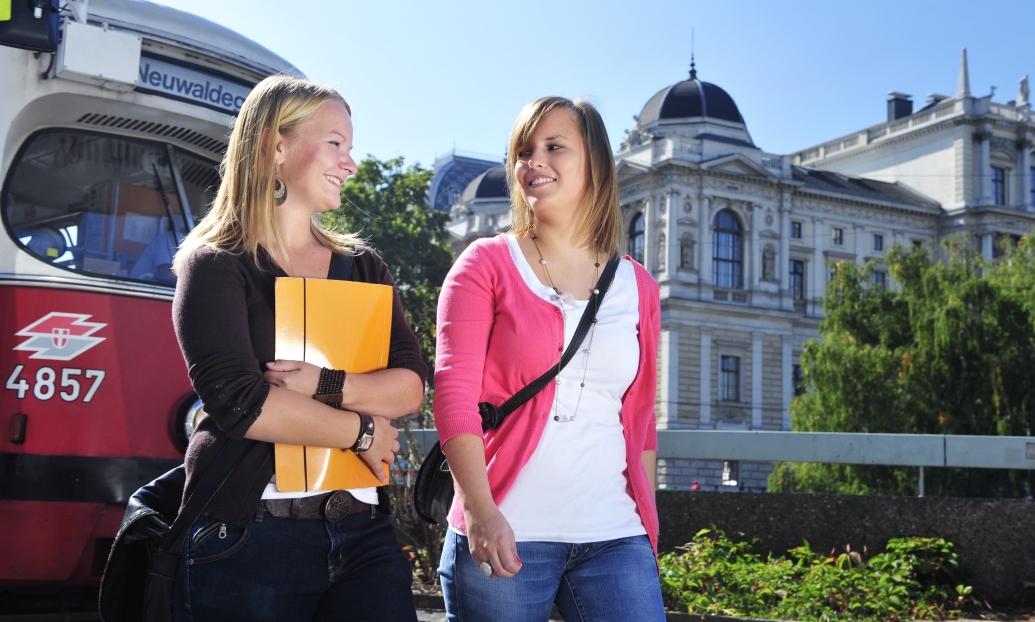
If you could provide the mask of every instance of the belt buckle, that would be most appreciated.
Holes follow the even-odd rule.
[[[336,491],[327,499],[324,505],[324,515],[325,519],[331,522],[336,522],[344,518],[350,514],[354,498],[351,494],[346,491]]]

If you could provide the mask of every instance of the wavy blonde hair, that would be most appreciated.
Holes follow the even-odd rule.
[[[553,110],[562,108],[572,111],[577,120],[585,146],[587,167],[587,187],[576,230],[576,243],[589,246],[593,251],[610,256],[617,255],[624,242],[616,169],[607,132],[600,114],[588,100],[581,98],[573,100],[556,96],[542,97],[526,105],[518,116],[511,134],[506,162],[507,181],[511,198],[512,222],[510,232],[519,235],[534,232],[534,214],[522,196],[514,173],[519,153],[529,146],[540,123]]]
[[[309,121],[323,104],[329,101],[340,102],[351,116],[351,108],[341,95],[331,87],[287,76],[278,75],[266,78],[251,91],[233,122],[228,148],[220,167],[221,182],[211,208],[181,244],[172,264],[177,274],[187,256],[200,248],[206,247],[233,253],[249,253],[258,264],[257,250],[261,241],[269,241],[276,245],[276,250],[286,258],[286,250],[275,220],[274,183],[276,168],[274,155],[278,134],[291,138],[295,136],[300,126]],[[310,226],[313,235],[325,246],[335,252],[346,254],[354,253],[354,246],[363,242],[357,235],[326,229],[315,214]]]

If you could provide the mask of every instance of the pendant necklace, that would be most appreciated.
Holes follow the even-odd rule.
[[[597,321],[595,317],[590,327],[589,342],[585,351],[583,374],[580,384],[580,388],[574,411],[570,417],[563,419],[557,414],[558,400],[555,394],[554,407],[554,421],[564,423],[575,421],[580,405],[588,370],[588,360],[591,350]],[[537,244],[537,237],[534,233],[530,236],[539,256],[540,261],[551,287],[555,293],[557,299],[561,301],[562,320],[566,330],[567,311],[563,308],[565,303],[575,306],[576,302],[573,295],[569,292],[561,293],[555,285],[544,258]],[[594,263],[595,276],[594,283],[599,280],[599,272],[600,264],[597,259]],[[555,382],[560,383],[559,374]],[[599,292],[594,288],[593,293],[595,295]],[[592,299],[586,303],[592,303]]]

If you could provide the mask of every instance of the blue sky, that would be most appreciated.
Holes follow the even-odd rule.
[[[1030,72],[1035,80],[1035,3],[1030,0],[976,2],[957,0],[840,0],[787,2],[728,0],[707,2],[686,0],[507,2],[487,1],[396,2],[387,0],[299,2],[264,0],[161,0],[165,4],[194,13],[243,33],[291,62],[311,78],[337,86],[353,107],[356,130],[355,156],[397,157],[430,166],[437,156],[454,148],[502,156],[513,120],[524,104],[542,95],[587,96],[601,109],[615,148],[651,95],[687,77],[693,28],[699,79],[720,85],[734,97],[756,144],[772,153],[789,153],[886,120],[886,92],[909,92],[921,106],[928,93],[955,94],[960,48],[968,47],[972,94],[981,96],[998,86],[994,100],[1004,102],[1017,97],[1018,79]]]

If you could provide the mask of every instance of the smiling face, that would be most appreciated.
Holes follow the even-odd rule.
[[[514,175],[522,197],[537,219],[553,219],[566,212],[574,215],[582,205],[587,185],[587,159],[584,141],[575,113],[569,109],[561,107],[550,111],[542,120],[534,132],[529,143],[521,148],[514,165]]]
[[[340,187],[348,176],[355,174],[357,166],[350,153],[353,140],[353,124],[345,107],[340,101],[330,100],[321,105],[311,119],[300,125],[293,136],[280,135],[277,142],[275,158],[277,174],[286,184],[288,191],[287,201],[313,213],[337,209],[340,205]]]

